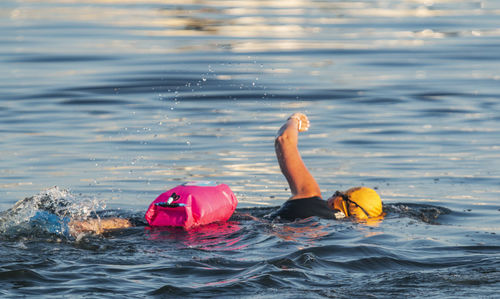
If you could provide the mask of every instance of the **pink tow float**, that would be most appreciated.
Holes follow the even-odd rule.
[[[145,217],[150,226],[172,226],[188,228],[220,221],[227,221],[231,216],[235,210],[238,202],[234,194],[228,186],[224,184],[218,184],[210,182],[190,182],[178,186],[163,193],[151,203],[145,215]]]

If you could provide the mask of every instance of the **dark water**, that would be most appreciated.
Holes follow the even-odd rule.
[[[76,240],[34,229],[25,223],[33,210],[13,216],[2,213],[0,245],[0,296],[5,297],[35,296],[40,297],[255,297],[260,298],[385,297],[494,298],[500,290],[500,142],[500,3],[496,1],[243,1],[73,0],[5,0],[0,5],[0,211],[8,210],[18,201],[56,185],[72,193],[50,188],[51,198],[66,196],[75,203],[71,210],[86,215],[104,209],[115,215],[140,217],[157,194],[187,180],[216,180],[229,184],[240,200],[238,212],[228,224],[216,224],[186,232],[174,229],[152,230],[141,227]],[[290,196],[274,158],[273,137],[285,118],[295,111],[305,112],[311,119],[311,129],[299,140],[304,159],[321,186],[324,195],[360,184],[379,189],[388,213],[384,221],[371,225],[310,219],[290,224],[254,221],[242,214],[261,216]]]

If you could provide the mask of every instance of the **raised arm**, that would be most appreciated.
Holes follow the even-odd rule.
[[[292,195],[290,199],[304,198],[316,196],[321,196],[320,187],[305,165],[300,155],[298,148],[298,133],[305,131],[309,128],[309,120],[303,113],[296,113],[289,117],[285,124],[279,129],[275,142],[275,149],[278,161],[282,172],[287,180],[291,190]]]

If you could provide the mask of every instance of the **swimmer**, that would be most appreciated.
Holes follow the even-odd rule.
[[[323,200],[319,185],[307,168],[302,159],[298,149],[298,138],[299,132],[304,132],[309,129],[310,123],[306,115],[299,113],[295,113],[288,118],[286,122],[279,130],[275,142],[275,150],[281,171],[288,182],[292,195],[277,211],[268,216],[272,219],[279,217],[279,218],[292,221],[296,219],[302,219],[313,216],[330,219],[338,219],[347,217],[358,220],[365,220],[378,217],[382,215],[382,202],[378,194],[372,189],[365,187],[358,187],[352,188],[344,192],[337,191],[330,197],[326,200]]]

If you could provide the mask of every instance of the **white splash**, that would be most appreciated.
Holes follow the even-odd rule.
[[[0,233],[4,234],[13,231],[18,234],[24,230],[29,229],[30,225],[27,225],[32,217],[39,211],[44,211],[49,212],[61,218],[74,219],[86,219],[97,211],[105,208],[104,201],[93,198],[73,195],[69,190],[61,189],[56,186],[43,191],[31,197],[28,197],[17,202],[13,207],[6,211],[0,213]]]

